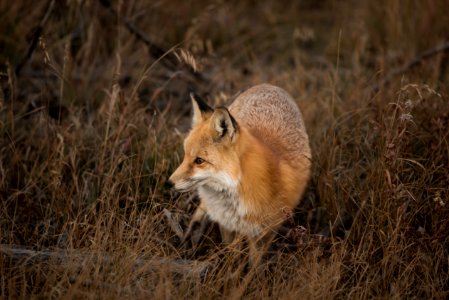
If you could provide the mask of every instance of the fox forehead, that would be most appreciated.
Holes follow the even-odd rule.
[[[186,138],[184,142],[184,147],[186,154],[191,155],[196,155],[199,153],[207,154],[207,149],[214,145],[211,133],[207,129],[202,126],[200,128],[199,126],[192,129]]]
[[[185,139],[184,144],[185,155],[193,156],[202,154],[204,155],[208,153],[207,149],[210,147],[210,144],[205,137],[200,139],[190,136]]]

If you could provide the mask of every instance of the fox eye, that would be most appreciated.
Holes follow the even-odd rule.
[[[200,165],[203,163],[204,163],[204,159],[200,158],[201,157],[196,157],[194,161],[195,164]]]

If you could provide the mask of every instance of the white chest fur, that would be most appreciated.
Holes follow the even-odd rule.
[[[244,219],[247,214],[247,210],[242,200],[237,193],[234,193],[226,191],[220,191],[207,186],[200,186],[198,190],[201,200],[205,206],[209,217],[227,230],[242,233],[250,237],[256,236],[260,233],[261,229],[259,225],[250,223]]]

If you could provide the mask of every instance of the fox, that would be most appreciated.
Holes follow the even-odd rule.
[[[312,157],[307,133],[301,112],[292,97],[282,88],[268,84],[261,84],[252,87],[237,96],[228,108],[221,106],[214,109],[198,96],[190,94],[193,110],[191,129],[184,141],[184,157],[182,162],[169,178],[168,184],[181,192],[197,190],[200,202],[191,219],[185,235],[191,234],[193,223],[198,222],[206,215],[213,221],[218,223],[223,240],[229,244],[237,234],[246,238],[248,242],[251,260],[256,260],[259,254],[267,250],[273,239],[275,232],[286,219],[292,215],[293,210],[300,202],[310,178]]]

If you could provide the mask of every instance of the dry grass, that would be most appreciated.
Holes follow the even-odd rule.
[[[383,77],[418,54],[447,40],[448,6],[445,0],[400,2],[383,0],[375,2],[339,1],[284,3],[273,1],[213,1],[117,1],[111,5],[117,16],[97,1],[61,1],[33,3],[18,1],[0,4],[0,244],[58,254],[53,257],[36,254],[23,259],[0,251],[0,297],[7,298],[272,298],[295,299],[366,298],[447,298],[449,294],[449,149],[448,54],[440,53],[393,79],[374,94],[369,90]],[[279,238],[268,261],[254,269],[247,266],[245,243],[222,247],[212,225],[197,248],[182,247],[164,215],[164,208],[180,219],[182,227],[194,203],[189,195],[177,195],[163,187],[166,179],[180,161],[182,138],[190,123],[189,88],[206,97],[211,104],[229,103],[235,93],[261,81],[280,85],[292,94],[303,111],[314,155],[314,174],[309,191],[294,221],[289,222],[290,238]],[[128,31],[126,24],[131,24],[167,52],[165,60],[152,58],[144,41]],[[29,60],[24,59],[35,35],[34,27],[42,22],[43,31]],[[328,231],[329,225],[336,224],[330,238],[320,240],[311,234]],[[197,260],[209,265],[200,275],[191,274]],[[187,268],[173,271],[173,261],[185,263]],[[296,246],[289,250],[281,245],[294,242]],[[154,259],[162,263],[154,268]]]

